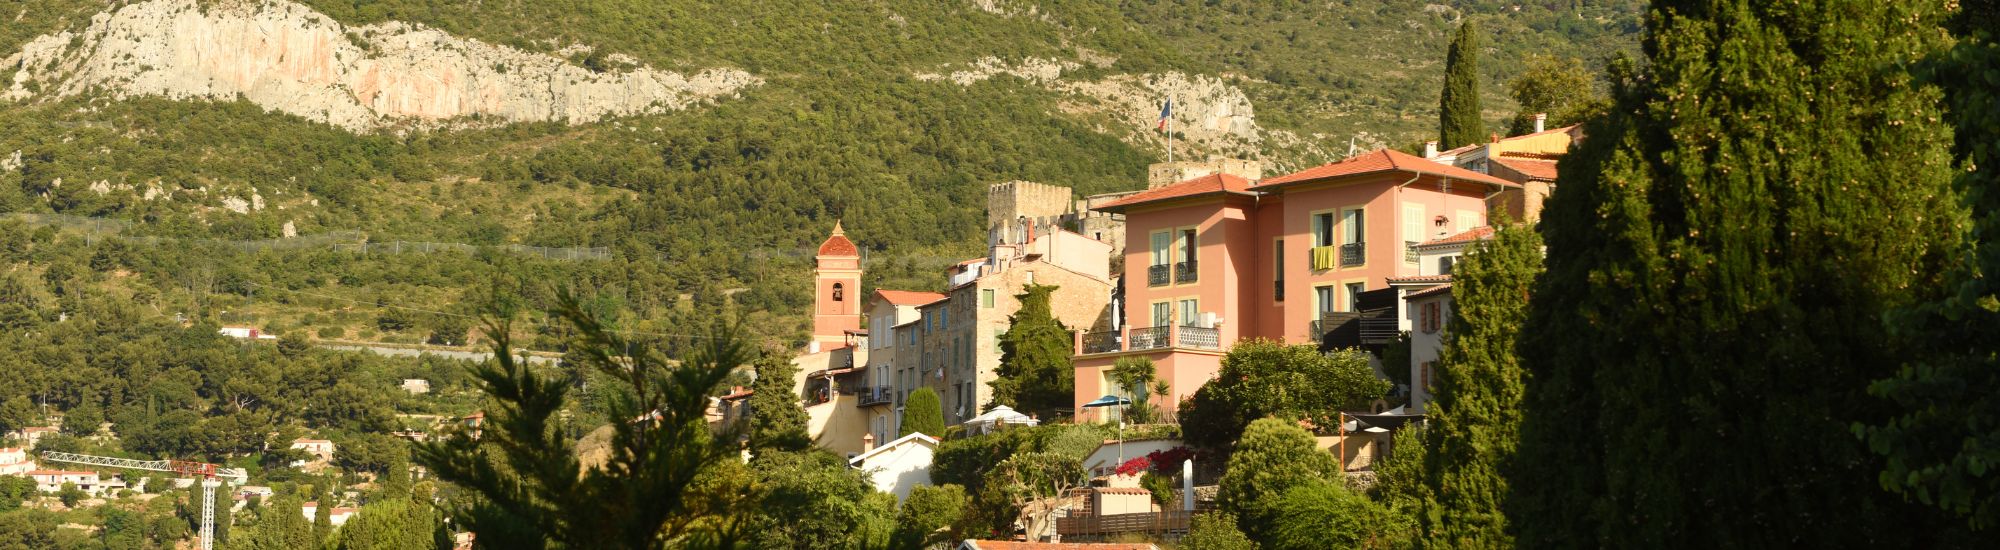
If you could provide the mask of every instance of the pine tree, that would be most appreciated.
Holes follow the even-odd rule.
[[[767,450],[790,451],[802,450],[810,446],[811,440],[806,427],[808,416],[795,389],[797,368],[787,354],[766,351],[753,365],[756,375],[749,403],[751,413],[749,417],[749,444],[754,453]]]
[[[1924,79],[1945,88],[1947,120],[1956,127],[1956,155],[1970,169],[1959,172],[1959,188],[1966,192],[1976,218],[1972,236],[1978,247],[1957,271],[1951,294],[1890,319],[1890,330],[1920,342],[1923,352],[1894,378],[1873,386],[1872,392],[1894,400],[1901,410],[1898,417],[1868,430],[1869,444],[1889,459],[1880,479],[1886,487],[1966,517],[1976,529],[2000,525],[2000,467],[2000,408],[2000,399],[1991,391],[2000,385],[2000,291],[2000,185],[2000,117],[2000,53],[2000,0],[1965,1],[1952,26],[1961,41],[1929,62]]]
[[[316,507],[311,530],[311,539],[316,545],[328,542],[333,532],[331,521],[333,510],[337,505],[336,500],[336,494],[331,487],[331,478],[319,480],[316,484]]]
[[[1494,239],[1476,244],[1453,269],[1453,304],[1448,336],[1437,367],[1424,444],[1423,479],[1427,489],[1419,518],[1428,548],[1511,548],[1502,507],[1508,487],[1501,470],[1513,456],[1517,435],[1523,374],[1517,348],[1520,327],[1526,318],[1529,291],[1542,263],[1540,237],[1528,226],[1505,226],[1504,214],[1494,216],[1501,227]]]
[[[1012,407],[1023,412],[1050,413],[1073,406],[1074,378],[1070,358],[1073,351],[1071,331],[1053,317],[1051,298],[1057,286],[1030,284],[1018,298],[1022,306],[1010,319],[1010,328],[1000,336],[1001,364],[995,371],[999,378],[992,383],[996,403]]]
[[[1469,20],[1461,24],[1449,47],[1446,59],[1445,78],[1440,101],[1440,147],[1446,149],[1483,142],[1487,130],[1482,119],[1479,91],[1477,26]]]
[[[945,429],[941,402],[935,391],[928,387],[921,387],[911,392],[906,401],[900,424],[899,437],[917,433],[938,437],[942,435]]]
[[[1548,257],[1520,344],[1527,374],[1518,452],[1509,472],[1508,519],[1520,547],[1936,547],[1951,535],[1913,505],[1882,491],[1874,476],[1880,467],[1851,431],[1851,423],[1883,416],[1884,406],[1864,393],[1869,381],[1889,375],[1906,350],[1884,335],[1883,311],[1934,297],[1964,215],[1949,187],[1948,137],[1938,117],[1937,94],[1898,71],[1938,48],[1938,4],[1855,0],[1661,1],[1653,6],[1645,38],[1646,69],[1613,63],[1614,106],[1606,118],[1585,125],[1586,140],[1568,156],[1541,223]]]
[[[242,546],[256,550],[287,550],[318,547],[312,541],[312,526],[301,512],[302,502],[297,495],[284,495],[262,505],[257,515],[257,521]]]

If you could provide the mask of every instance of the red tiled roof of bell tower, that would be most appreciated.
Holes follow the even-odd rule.
[[[817,251],[817,256],[859,256],[859,249],[846,237],[840,223],[837,219],[836,224],[830,237],[820,245]]]

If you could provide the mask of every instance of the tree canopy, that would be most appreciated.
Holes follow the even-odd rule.
[[[1449,47],[1445,60],[1446,67],[1440,99],[1440,124],[1439,137],[1441,150],[1485,142],[1487,131],[1481,111],[1479,62],[1480,36],[1475,22],[1468,20],[1460,24]]]
[[[995,370],[999,378],[992,383],[995,402],[1025,413],[1039,414],[1044,419],[1054,419],[1057,412],[1067,412],[1074,407],[1074,369],[1070,360],[1074,345],[1070,329],[1054,318],[1050,300],[1057,286],[1029,284],[1019,296],[1021,307],[1010,319],[1009,329],[998,338],[1001,351],[1000,366]]]
[[[1874,476],[1882,467],[1854,434],[1853,423],[1884,419],[1887,407],[1865,392],[1869,382],[1891,375],[1913,348],[1884,334],[1885,312],[1938,298],[1967,215],[1950,186],[1949,135],[1938,110],[1938,91],[1891,67],[1909,67],[1942,47],[1939,4],[1834,0],[1776,3],[1737,0],[1722,2],[1655,2],[1646,32],[1647,64],[1613,66],[1614,106],[1605,119],[1585,125],[1586,139],[1567,156],[1540,225],[1548,247],[1547,272],[1537,280],[1520,351],[1527,373],[1515,474],[1509,475],[1509,521],[1520,547],[1832,547],[1853,545],[1944,546],[1953,535],[1910,502],[1882,490]]]
[[[1243,532],[1253,540],[1274,541],[1281,518],[1292,513],[1281,505],[1280,500],[1290,489],[1340,478],[1341,470],[1334,456],[1317,448],[1313,436],[1290,419],[1264,418],[1251,423],[1245,431],[1220,480],[1217,498],[1222,511],[1235,515]]]
[[[812,444],[807,428],[808,415],[801,405],[801,399],[796,390],[796,375],[798,370],[789,354],[766,351],[754,363],[756,377],[749,400],[750,411],[748,433],[750,450],[760,453],[769,450],[792,452],[804,450]]]
[[[1366,352],[1345,349],[1324,354],[1314,345],[1286,345],[1266,339],[1241,340],[1224,356],[1216,378],[1199,388],[1179,412],[1179,420],[1189,444],[1210,449],[1229,449],[1250,422],[1269,416],[1307,420],[1316,426],[1329,427],[1338,425],[1340,411],[1363,408],[1369,401],[1383,396],[1390,388],[1389,382],[1375,377]]]
[[[920,433],[934,437],[942,437],[945,429],[941,402],[935,391],[928,387],[920,387],[910,393],[905,402],[898,437],[905,436],[914,433]],[[888,442],[877,442],[883,444]]]

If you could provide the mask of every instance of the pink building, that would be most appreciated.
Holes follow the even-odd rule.
[[[1295,173],[1256,181],[1223,174],[1205,176],[1145,191],[1096,208],[1125,216],[1124,300],[1126,326],[1112,331],[1078,334],[1075,397],[1078,406],[1104,395],[1125,393],[1107,382],[1106,373],[1117,359],[1133,355],[1151,359],[1171,389],[1163,404],[1171,410],[1217,373],[1222,354],[1241,338],[1264,338],[1293,343],[1318,343],[1326,331],[1322,321],[1356,311],[1360,293],[1388,288],[1388,279],[1420,273],[1412,245],[1486,224],[1487,201],[1519,184],[1391,150],[1380,150]]]

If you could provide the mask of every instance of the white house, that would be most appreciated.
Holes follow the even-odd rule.
[[[356,513],[356,509],[349,507],[335,507],[330,510],[329,519],[332,526],[342,526]],[[318,510],[318,502],[305,502],[301,507],[302,515],[309,521],[313,521]]]
[[[36,465],[27,455],[24,448],[0,448],[0,475],[23,475],[27,472],[36,469]]]
[[[1389,286],[1398,290],[1403,303],[1399,328],[1410,335],[1410,398],[1408,409],[1412,414],[1422,414],[1430,397],[1429,391],[1434,365],[1441,351],[1452,309],[1452,268],[1474,243],[1493,238],[1494,230],[1490,227],[1478,227],[1467,231],[1415,245],[1411,249],[1417,254],[1420,268],[1418,275],[1388,279]]]
[[[221,328],[218,332],[225,336],[242,339],[269,340],[278,339],[273,335],[262,333],[260,329],[252,327],[230,326],[226,326]]]
[[[293,449],[302,450],[314,458],[310,461],[295,461],[290,465],[294,467],[303,467],[310,462],[325,463],[331,461],[336,448],[331,440],[299,438],[293,441],[289,448]]]
[[[1083,460],[1084,470],[1094,477],[1110,476],[1124,462],[1156,452],[1161,452],[1184,446],[1180,439],[1172,438],[1149,438],[1145,439],[1106,440]],[[1179,464],[1166,466],[1175,471],[1179,471]],[[1137,486],[1135,481],[1131,486]]]
[[[877,490],[894,494],[899,502],[906,498],[914,486],[931,484],[930,470],[934,453],[939,442],[936,438],[920,433],[912,433],[896,440],[866,451],[850,460],[850,466],[866,471]]]
[[[411,394],[424,394],[429,393],[431,387],[427,379],[402,379],[400,387],[405,391]]]
[[[93,496],[100,495],[104,488],[96,472],[58,470],[35,470],[24,473],[28,477],[36,481],[38,491],[51,493],[60,492],[64,483],[73,484],[79,489]]]

